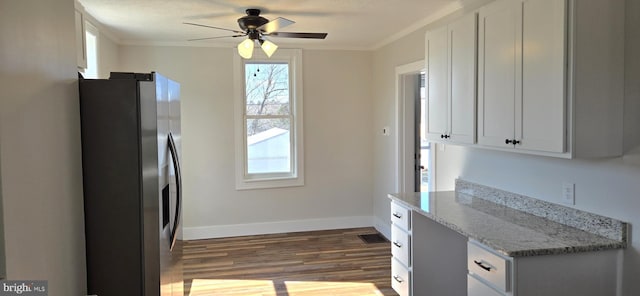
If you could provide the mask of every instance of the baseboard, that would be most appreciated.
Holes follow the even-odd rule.
[[[308,231],[368,227],[374,226],[374,218],[371,216],[353,216],[351,217],[341,217],[317,219],[311,219],[283,221],[259,223],[208,226],[194,227],[185,227],[183,230],[183,239],[190,240],[239,236],[282,233]]]
[[[373,217],[373,220],[374,226],[378,232],[379,232],[383,235],[389,240],[391,240],[391,230],[390,221],[385,221],[381,219],[378,217]]]

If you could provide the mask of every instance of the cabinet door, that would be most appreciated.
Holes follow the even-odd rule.
[[[515,102],[517,97],[521,96],[521,80],[520,71],[521,45],[521,8],[520,3],[512,0],[499,0],[482,7],[479,12],[478,72],[478,144],[512,149],[513,145],[504,144],[506,139],[513,139],[515,135],[514,127],[515,117]]]
[[[565,23],[566,7],[565,1],[553,0],[527,0],[522,2],[522,39],[522,100],[516,102],[516,110],[523,110],[516,113],[516,133],[515,138],[521,141],[517,148],[540,151],[557,152],[565,152],[565,117],[566,111],[565,96],[565,53],[566,27]]]
[[[85,36],[84,25],[84,20],[82,12],[77,9],[75,11],[75,23],[76,49],[77,65],[79,69],[84,69],[87,67],[86,50]]]
[[[427,32],[425,39],[425,48],[426,52],[425,59],[427,71],[426,72],[426,95],[427,101],[426,106],[427,140],[432,141],[443,141],[443,136],[448,134],[449,107],[448,100],[448,54],[447,27],[446,26]]]
[[[476,133],[476,56],[477,16],[475,13],[466,16],[448,26],[449,52],[449,69],[450,73],[449,86],[449,134],[451,142],[471,144],[475,143]]]
[[[467,296],[504,296],[500,293],[491,288],[474,277],[468,274],[467,279]]]

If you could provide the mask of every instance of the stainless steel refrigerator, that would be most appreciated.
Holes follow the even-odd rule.
[[[131,73],[113,72],[109,79],[79,79],[80,97],[82,153],[88,294],[102,296],[138,296],[175,295],[183,296],[181,225],[181,205],[182,201],[180,164],[181,156],[180,101],[180,85],[157,73]]]

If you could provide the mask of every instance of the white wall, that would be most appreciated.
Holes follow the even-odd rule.
[[[371,120],[371,56],[369,52],[349,51],[303,50],[305,181],[304,187],[235,191],[234,168],[234,144],[233,49],[227,48],[126,46],[120,46],[120,71],[157,71],[181,83],[182,95],[184,211],[185,238],[209,237],[279,231],[290,231],[320,228],[345,227],[371,224],[372,203],[370,198],[372,185]]]
[[[74,27],[74,4],[72,0],[47,1],[32,0],[0,1],[0,81],[2,92],[0,103],[0,165],[4,214],[3,222],[5,239],[7,277],[14,280],[49,280],[49,295],[86,295],[84,234],[81,171],[79,115]]]
[[[470,148],[447,146],[444,152],[438,152],[436,176],[441,189],[453,189],[453,178],[459,176],[467,180],[557,203],[560,199],[563,180],[575,183],[576,208],[626,221],[632,224],[631,243],[625,251],[622,295],[640,295],[640,283],[636,280],[640,270],[640,186],[640,83],[640,2],[632,0],[626,0],[625,99],[624,129],[626,154],[622,157],[607,159],[570,160],[524,155]],[[394,67],[423,57],[414,47],[425,48],[422,44],[424,28],[404,38],[375,52],[374,56],[375,82],[374,131],[385,125],[393,126]],[[393,139],[376,134],[374,141],[374,164],[375,168],[374,187],[374,213],[380,221],[387,221],[389,216],[388,201],[384,196],[394,188],[392,171],[393,163]]]
[[[100,35],[98,39],[98,78],[104,79],[108,79],[111,72],[115,72],[119,71],[119,45],[109,36],[110,34],[105,33],[104,28],[99,28],[100,32]]]

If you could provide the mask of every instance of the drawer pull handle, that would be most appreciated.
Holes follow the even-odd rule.
[[[491,267],[490,266],[486,266],[480,261],[474,260],[474,263],[483,269],[487,271],[491,271]]]
[[[402,248],[402,244],[398,242],[396,242],[394,241],[393,243],[396,247],[401,248]]]
[[[404,280],[398,276],[393,276],[394,280],[398,282],[398,283],[402,283]]]
[[[394,211],[393,216],[399,219],[403,218],[402,217],[402,215],[398,213],[395,213]]]

